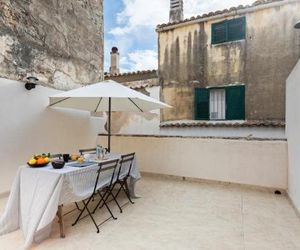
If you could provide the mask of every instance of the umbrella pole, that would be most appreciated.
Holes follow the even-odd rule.
[[[108,152],[110,152],[111,144],[111,98],[109,98],[109,105],[108,120]]]

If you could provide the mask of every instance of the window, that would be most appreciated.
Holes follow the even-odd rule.
[[[229,86],[221,88],[195,88],[195,119],[198,120],[245,120],[245,85],[236,85],[234,86]]]
[[[217,23],[212,24],[212,44],[216,44],[233,41],[245,39],[246,31],[246,20],[245,16],[240,18],[232,19],[231,20],[227,20]]]
[[[225,98],[225,89],[211,89],[210,92],[210,103],[209,107],[210,115],[210,120],[225,120],[225,111],[226,107]]]

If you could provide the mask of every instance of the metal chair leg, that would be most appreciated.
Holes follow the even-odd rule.
[[[86,208],[87,210],[89,215],[91,218],[97,230],[97,234],[98,233],[100,232],[99,228],[92,215],[89,209],[88,208],[87,206]]]
[[[98,207],[100,206],[101,202],[103,202],[105,199],[100,196],[101,199],[100,200],[95,207],[92,213],[94,214]],[[107,192],[106,190],[103,196],[104,197],[108,197],[106,196]],[[103,205],[103,203],[101,206],[102,209]]]
[[[75,203],[77,210],[81,211],[81,210],[77,202],[75,202]]]
[[[99,230],[99,228],[92,215],[88,207],[88,205],[92,199],[92,197],[90,197],[88,201],[85,203],[83,200],[82,202],[84,206],[84,207],[81,211],[75,222],[71,225],[74,226],[75,226],[80,219],[84,211],[87,210],[88,214],[91,218],[97,230],[97,233],[101,232]]]
[[[135,204],[134,203],[131,199],[129,190],[127,181],[126,178],[124,182],[125,184],[125,189],[127,190],[124,190],[126,195],[129,200],[131,203],[131,204]],[[124,187],[122,188],[124,189]]]
[[[117,205],[120,211],[121,214],[123,211],[121,207],[116,198],[112,192],[110,192],[110,193],[113,198],[113,199]]]
[[[85,210],[86,208],[87,210],[87,206],[90,202],[92,198],[93,197],[90,197],[87,202],[86,204],[83,200],[82,202],[84,205],[83,209],[82,209],[74,223],[71,225],[73,226],[77,224],[77,223],[80,219],[82,215]]]
[[[105,201],[104,199],[103,201],[105,206],[109,212],[112,218],[115,220],[117,219],[113,214],[111,210]],[[98,193],[103,200],[103,197],[99,191],[98,192]]]

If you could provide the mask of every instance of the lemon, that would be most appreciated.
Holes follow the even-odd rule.
[[[83,163],[84,163],[85,159],[84,157],[80,157],[79,159],[78,157],[78,162]]]
[[[47,157],[44,158],[45,163],[49,163],[49,158]]]
[[[38,162],[33,158],[29,160],[29,164],[32,165],[34,165]]]

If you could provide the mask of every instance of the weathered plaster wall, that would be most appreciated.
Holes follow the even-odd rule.
[[[63,1],[49,0],[0,0],[0,76],[11,79],[23,79],[29,75],[33,75],[39,78],[43,82],[61,89],[69,89],[80,83],[86,84],[96,82],[103,79],[103,0],[67,0]]]
[[[203,127],[170,127],[168,128],[160,127],[161,122],[160,119],[161,110],[155,110],[155,111],[144,113],[122,112],[114,112],[112,115],[112,133],[122,135],[151,135],[174,136],[201,137],[239,138],[243,137],[249,139],[253,138],[270,139],[285,139],[285,129],[282,127],[234,127],[209,127],[211,126]],[[131,87],[140,92],[156,99],[160,99],[161,89],[159,85],[158,78],[154,78],[149,75],[149,79],[145,78],[145,74],[130,74],[122,75],[106,77],[108,79],[118,81],[127,86]],[[186,110],[183,106],[177,108],[175,111],[178,116],[182,115],[186,115]],[[171,87],[165,90],[172,90]],[[104,117],[106,121],[108,117]],[[190,100],[186,99],[187,103]],[[181,90],[175,89],[179,92]],[[230,121],[234,123],[235,121]]]
[[[162,111],[162,120],[194,119],[194,87],[209,86],[218,86],[238,82],[246,83],[246,119],[253,120],[269,119],[284,120],[285,116],[285,80],[296,63],[300,54],[300,47],[299,32],[292,27],[300,17],[300,1],[291,1],[291,3],[275,7],[261,9],[241,15],[233,15],[204,22],[183,25],[179,27],[159,32],[159,73],[163,100],[172,105],[175,109]],[[216,45],[211,45],[211,24],[226,19],[235,18],[246,15],[246,40]]]
[[[123,73],[116,75],[110,75],[109,73],[105,73],[105,80],[113,80],[122,83],[140,81],[144,81],[146,82],[150,80],[154,80],[158,81],[158,73],[157,70],[149,70],[147,71],[139,71],[133,72]],[[157,86],[158,84],[158,82],[157,81]]]

